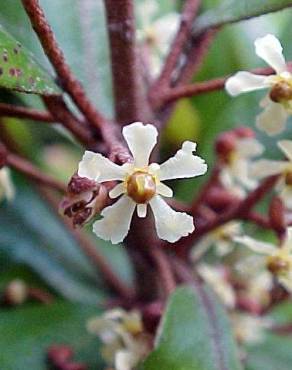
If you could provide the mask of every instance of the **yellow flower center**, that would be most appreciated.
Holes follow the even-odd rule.
[[[292,186],[292,172],[290,171],[288,172],[286,172],[285,175],[284,180],[285,178],[285,184],[288,186]]]
[[[277,255],[267,257],[266,265],[268,270],[274,275],[276,276],[280,276],[287,275],[289,272],[291,268],[291,262],[288,256],[287,256],[279,254]]]
[[[136,171],[127,178],[125,183],[126,187],[127,195],[134,200],[137,204],[144,204],[149,202],[156,192],[156,184],[155,177],[147,172],[140,170]]]
[[[269,95],[271,100],[274,102],[279,103],[285,103],[291,100],[292,100],[292,82],[283,79],[273,85]]]

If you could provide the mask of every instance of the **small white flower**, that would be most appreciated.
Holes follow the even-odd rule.
[[[265,330],[270,328],[272,326],[272,322],[270,319],[259,316],[250,315],[238,312],[231,313],[231,322],[233,329],[235,337],[240,344],[254,344],[261,343],[265,338]]]
[[[148,54],[148,61],[152,78],[159,74],[163,60],[167,54],[179,26],[179,21],[180,17],[178,13],[172,12],[165,15],[154,20],[159,10],[157,1],[148,0],[141,3],[138,7],[138,15],[141,20],[141,28],[137,30],[138,40],[147,47]]]
[[[236,237],[234,240],[246,246],[256,253],[264,255],[262,262],[264,266],[268,269],[289,292],[292,292],[292,227],[287,229],[287,236],[285,240],[280,247],[273,245],[274,244],[258,241],[247,236],[240,237]]]
[[[233,194],[239,197],[239,198],[243,198],[246,194],[246,189],[249,190],[254,189],[257,185],[257,181],[253,178],[251,178],[249,171],[251,163],[253,158],[262,154],[264,150],[263,145],[259,143],[256,139],[251,137],[245,138],[239,138],[236,140],[235,147],[231,152],[220,174],[220,180],[225,189],[229,190]]]
[[[218,256],[223,256],[231,252],[233,248],[234,244],[234,240],[233,240],[235,236],[239,236],[242,232],[241,223],[233,221],[226,224],[217,228],[211,232],[198,243],[195,246],[192,250],[191,257],[194,262],[198,260],[208,251],[210,247],[214,246],[216,252]]]
[[[12,182],[11,179],[9,168],[5,167],[4,167],[0,169],[0,200],[1,200],[5,198],[8,200],[12,200],[14,196],[15,190],[14,192],[14,187]]]
[[[283,140],[278,142],[278,146],[288,159],[286,161],[268,160],[263,159],[257,161],[251,166],[250,171],[251,176],[260,179],[271,176],[276,175],[280,175],[280,178],[278,182],[277,189],[279,191],[279,195],[288,209],[292,209],[292,141],[287,140]]]
[[[103,209],[101,213],[103,219],[96,221],[93,226],[95,234],[105,240],[109,240],[113,243],[119,243],[125,238],[129,230],[133,214],[136,208],[138,217],[146,217],[148,203],[151,207],[154,217],[158,237],[170,242],[174,242],[194,231],[193,218],[185,213],[175,212],[161,197],[172,197],[173,191],[161,181],[179,178],[188,178],[204,174],[207,170],[207,166],[201,158],[192,154],[196,149],[196,144],[188,141],[184,142],[181,149],[171,158],[160,165],[153,163],[149,164],[150,155],[157,141],[158,130],[152,125],[144,125],[140,122],[136,122],[123,128],[123,135],[134,158],[133,163],[127,163],[120,166],[112,162],[100,154],[86,151],[79,165],[78,175],[100,182],[117,180],[122,182],[113,188],[109,194],[112,199],[123,195],[112,205]]]
[[[225,306],[229,308],[234,308],[236,300],[235,292],[230,284],[227,279],[226,272],[222,266],[213,266],[203,263],[197,266],[197,270],[202,279],[211,287]]]
[[[138,363],[150,352],[150,343],[149,336],[142,331],[144,330],[141,316],[138,311],[127,312],[121,309],[115,309],[105,313],[105,314],[100,317],[94,318],[88,321],[87,325],[87,329],[90,333],[98,336],[104,345],[101,352],[105,361],[107,361],[109,365],[114,365],[116,370],[133,370]]]
[[[282,51],[282,47],[279,41],[274,35],[269,34],[261,38],[255,39],[255,50],[257,55],[264,60],[275,70],[276,74],[270,76],[256,75],[249,72],[241,71],[228,79],[225,86],[228,93],[233,96],[243,93],[267,88],[270,89],[269,93],[259,105],[265,110],[257,117],[257,126],[271,136],[280,133],[285,129],[287,118],[292,112],[292,75],[288,70]]]

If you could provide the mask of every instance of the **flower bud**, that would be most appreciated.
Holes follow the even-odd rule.
[[[215,143],[215,150],[216,152],[223,160],[228,161],[230,156],[235,149],[236,147],[236,135],[232,132],[230,130],[219,135]]]
[[[6,288],[4,295],[5,302],[10,305],[20,305],[24,303],[27,300],[28,296],[28,290],[27,286],[24,281],[23,281],[19,279],[14,279],[16,280],[11,281]]]
[[[89,221],[98,213],[105,207],[107,199],[107,191],[105,186],[101,185],[96,182],[86,178],[82,178],[75,174],[70,181],[68,185],[68,193],[63,199],[60,205],[60,210],[63,215],[71,219],[73,227],[82,226]]]
[[[240,126],[242,127],[235,128],[233,131],[238,138],[254,138],[255,136],[255,132],[251,128],[244,126]]]

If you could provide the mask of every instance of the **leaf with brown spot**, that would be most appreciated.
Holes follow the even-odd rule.
[[[5,31],[0,24],[0,87],[27,93],[46,95],[60,95],[62,92],[53,80],[49,73],[42,68],[34,59],[30,52],[26,49],[10,35]]]

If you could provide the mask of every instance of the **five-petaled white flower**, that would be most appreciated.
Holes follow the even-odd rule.
[[[11,200],[14,196],[14,187],[11,180],[9,168],[5,167],[4,167],[0,169],[0,200],[4,199],[5,197],[7,200]]]
[[[288,291],[292,292],[292,227],[287,228],[287,235],[284,241],[279,247],[269,243],[256,240],[247,236],[240,237],[236,237],[235,241],[244,245],[251,249],[253,251],[259,254],[263,254],[264,256],[262,260],[263,265],[275,276],[276,276],[278,280]]]
[[[109,365],[114,365],[116,370],[133,370],[141,360],[143,360],[150,351],[150,335],[144,332],[144,330],[141,316],[138,311],[133,311],[127,312],[122,309],[118,308],[105,312],[102,316],[90,319],[87,324],[87,329],[90,333],[98,336],[103,343],[103,346],[101,352],[104,359]]]
[[[134,158],[133,163],[126,163],[120,166],[112,162],[100,154],[86,151],[79,165],[78,175],[101,183],[116,180],[121,182],[112,189],[108,195],[112,198],[123,196],[112,205],[103,209],[101,213],[103,218],[94,223],[93,229],[97,236],[115,243],[121,242],[126,236],[129,230],[133,214],[136,208],[139,217],[145,217],[147,212],[147,205],[149,204],[154,215],[158,237],[170,242],[174,242],[194,231],[193,218],[185,213],[174,211],[161,197],[173,197],[173,191],[161,181],[180,178],[188,178],[204,174],[208,169],[203,159],[192,154],[196,149],[196,144],[188,141],[184,142],[181,149],[171,158],[162,164],[153,163],[149,164],[150,155],[157,141],[158,130],[151,124],[145,125],[139,121],[123,127],[123,135]]]
[[[251,176],[256,177],[260,179],[270,176],[275,175],[281,175],[277,185],[277,190],[279,191],[279,195],[288,209],[292,209],[292,141],[287,140],[283,140],[278,142],[278,146],[288,159],[286,161],[270,160],[262,159],[257,161],[251,165],[250,172]]]
[[[269,94],[261,101],[260,106],[265,109],[257,116],[257,126],[271,136],[279,133],[284,130],[288,116],[292,113],[292,75],[289,71],[282,53],[282,47],[279,41],[274,35],[269,34],[261,38],[255,39],[255,50],[257,55],[264,60],[275,70],[276,74],[268,76],[258,75],[243,71],[238,72],[227,80],[225,87],[230,95],[235,96],[241,93],[253,91],[267,88],[270,89]]]

